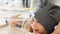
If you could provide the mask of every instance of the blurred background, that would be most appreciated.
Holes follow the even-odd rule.
[[[26,31],[24,29],[29,30],[27,31],[31,33],[32,33],[32,29],[30,24],[33,23],[31,21],[34,17],[34,11],[37,5],[38,6],[40,4],[40,0],[0,0],[0,34],[9,34],[13,34],[12,30],[13,31],[15,32],[13,33],[16,34],[18,33],[15,33],[16,31],[19,32],[18,34],[24,34],[26,33]],[[17,29],[14,27],[19,27]],[[18,31],[18,29],[21,30],[21,31]],[[25,32],[25,33],[23,31],[24,30]],[[13,27],[15,28],[12,28]],[[10,30],[10,28],[11,28],[11,29]],[[7,32],[8,32],[9,33],[7,33]]]
[[[0,0],[0,14],[2,17],[7,15],[4,14],[7,13],[5,14],[10,13],[11,13],[15,12],[13,13],[17,12],[18,12],[18,13],[22,11],[23,12],[24,11],[28,12],[34,10],[37,5],[40,4],[40,0]]]

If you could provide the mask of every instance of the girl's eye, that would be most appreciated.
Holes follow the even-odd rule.
[[[36,29],[34,30],[37,32],[40,30]]]

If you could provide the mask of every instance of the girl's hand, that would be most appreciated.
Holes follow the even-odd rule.
[[[56,28],[52,34],[60,34],[60,20]]]

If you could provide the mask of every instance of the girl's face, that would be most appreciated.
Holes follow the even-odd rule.
[[[33,33],[36,34],[46,34],[46,31],[43,26],[39,23],[38,23],[36,19],[35,18],[32,25],[33,31]]]

